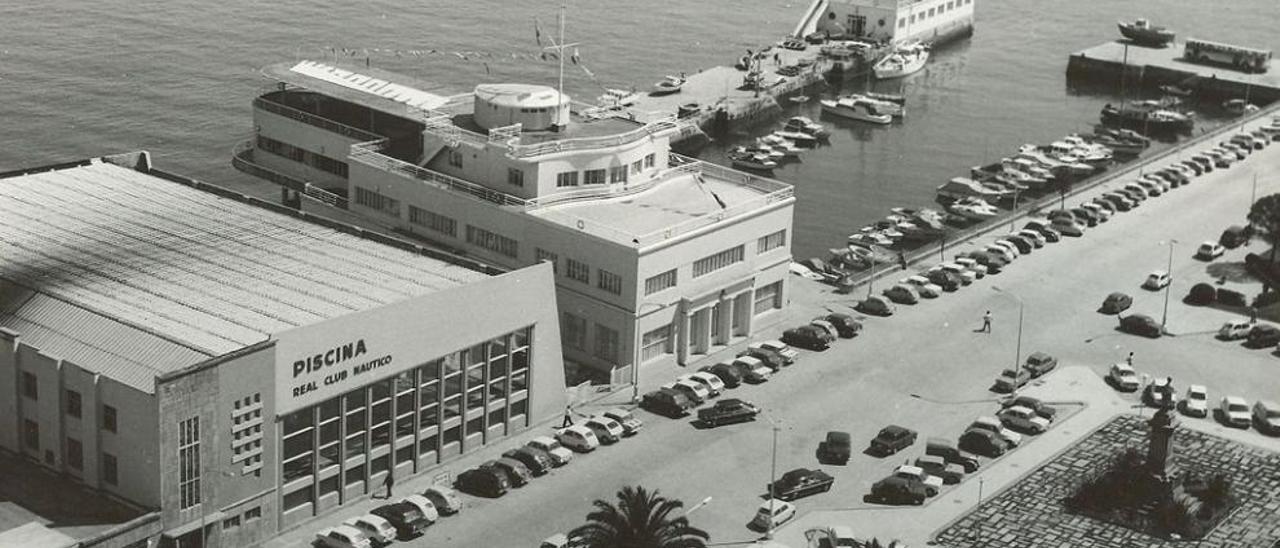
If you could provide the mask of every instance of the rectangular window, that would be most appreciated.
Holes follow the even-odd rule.
[[[245,511],[244,516],[244,520],[246,523],[261,518],[261,507],[254,507]]]
[[[606,326],[600,324],[596,324],[595,339],[595,356],[610,363],[618,363],[620,347],[619,343],[620,339],[618,332]]]
[[[643,162],[646,169],[655,167],[655,158],[656,158],[654,153],[650,153],[645,156]]]
[[[240,516],[233,516],[222,521],[222,528],[225,530],[234,528],[239,527],[240,523]]]
[[[584,184],[586,185],[605,184],[606,170],[602,169],[596,169],[594,170],[586,170],[584,173]]]
[[[643,160],[637,160],[631,164],[631,174],[638,174],[642,172],[643,168]]]
[[[569,187],[578,186],[579,174],[575,171],[571,172],[562,172],[557,175],[557,187]]]
[[[567,347],[579,350],[585,350],[587,334],[587,325],[586,320],[568,312],[563,313],[562,330],[562,343]]]
[[[467,225],[467,242],[480,247],[513,258],[518,257],[518,241],[481,228],[470,225]]]
[[[457,221],[452,218],[410,205],[409,208],[409,219],[410,223],[422,226],[434,231],[453,237],[457,236],[456,231]]]
[[[781,291],[782,281],[778,281],[758,289],[755,291],[754,314],[758,315],[771,310],[781,308]]]
[[[523,187],[524,183],[523,171],[515,168],[508,168],[508,175],[507,180],[509,185],[519,187]]]
[[[38,451],[40,447],[39,438],[39,424],[30,420],[24,419],[23,437],[25,446],[33,450]]]
[[[622,277],[602,269],[597,269],[597,280],[599,288],[614,294],[620,295],[622,288]]]
[[[118,467],[116,459],[113,455],[106,453],[102,453],[102,471],[103,481],[110,485],[118,485]]]
[[[115,408],[109,405],[104,404],[102,408],[102,426],[104,430],[114,433],[118,432],[117,412]]]
[[[932,17],[936,14],[935,13],[936,8],[930,8],[928,12],[928,17]]]
[[[68,389],[66,392],[66,414],[75,418],[81,418],[82,414],[82,402],[80,393],[76,391]]]
[[[567,269],[566,276],[571,279],[585,283],[589,283],[590,277],[590,268],[588,264],[571,259],[567,259],[566,262]]]
[[[193,417],[179,422],[179,473],[180,509],[187,509],[201,503],[200,478],[200,461],[199,446],[200,442],[199,417]]]
[[[625,183],[627,180],[627,168],[626,164],[621,166],[616,166],[609,169],[609,183]]]
[[[699,277],[729,266],[742,261],[744,257],[744,246],[740,245],[703,258],[696,261],[693,266],[693,277]]]
[[[540,248],[535,248],[535,258],[536,262],[541,262],[546,261],[551,263],[553,268],[553,273],[558,272],[558,255]]]
[[[83,470],[83,448],[81,442],[73,438],[68,437],[66,440],[66,460],[69,466],[77,470]]]
[[[357,204],[368,207],[384,214],[392,216],[399,217],[400,213],[400,201],[383,195],[376,191],[357,186],[355,187],[355,200]]]
[[[643,334],[642,344],[641,361],[648,361],[672,352],[671,335],[671,326],[669,324]]]
[[[901,19],[898,19],[898,28],[904,28],[906,22],[905,18]]]
[[[38,381],[36,376],[29,372],[22,372],[22,392],[25,397],[34,400],[38,400]]]
[[[677,285],[677,270],[673,269],[668,271],[651,277],[646,280],[645,287],[645,295],[650,295],[675,286]]]
[[[786,240],[786,231],[785,229],[759,238],[757,244],[757,254],[762,254],[768,251],[785,246]]]
[[[463,153],[459,150],[450,150],[448,158],[448,164],[453,167],[462,168],[463,166]]]

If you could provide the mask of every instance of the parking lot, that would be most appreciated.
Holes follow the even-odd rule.
[[[997,395],[988,390],[997,374],[1016,360],[1019,307],[1023,312],[1021,356],[1040,350],[1056,355],[1063,363],[1090,368],[1100,377],[1132,351],[1138,373],[1173,378],[1175,385],[1206,384],[1213,405],[1225,394],[1239,395],[1252,402],[1260,398],[1280,399],[1280,360],[1268,349],[1253,350],[1212,337],[1220,324],[1240,314],[1180,302],[1193,283],[1215,282],[1227,272],[1241,272],[1244,253],[1269,251],[1259,239],[1209,263],[1191,257],[1202,240],[1215,240],[1226,226],[1244,222],[1256,174],[1258,197],[1280,191],[1280,146],[1272,145],[1231,168],[1207,174],[1085,232],[1083,238],[1065,238],[1014,261],[1004,272],[913,306],[903,306],[890,318],[864,318],[863,334],[820,353],[802,351],[796,363],[763,384],[730,390],[728,396],[746,399],[764,408],[757,421],[708,429],[695,429],[690,418],[675,421],[640,411],[646,429],[636,437],[577,456],[573,463],[496,500],[464,496],[465,509],[457,516],[445,518],[407,546],[527,546],[581,524],[594,499],[610,500],[621,485],[645,485],[693,506],[710,497],[689,519],[711,533],[713,544],[751,541],[761,534],[746,527],[763,498],[771,473],[775,424],[777,431],[777,474],[799,467],[819,467],[814,452],[828,429],[852,433],[855,452],[847,466],[820,466],[836,478],[832,491],[798,500],[799,514],[873,507],[861,501],[872,485],[905,459],[921,455],[925,436],[957,437],[976,416],[995,413]],[[1096,312],[1106,294],[1120,290],[1134,296],[1131,312],[1162,318],[1166,294],[1139,288],[1149,272],[1167,267],[1173,250],[1167,327],[1172,335],[1152,340],[1118,332],[1116,316]],[[815,282],[794,277],[789,324],[831,312],[850,312],[866,288],[842,296]],[[918,445],[893,457],[878,458],[859,452],[880,428],[892,422],[920,432]],[[448,467],[455,474],[511,447],[495,447],[467,456]],[[269,543],[275,547],[306,544],[318,526],[306,526]],[[671,379],[676,371],[645,370],[642,383],[646,390]],[[1228,275],[1225,284],[1252,296],[1260,286],[1240,275]],[[315,522],[333,523],[379,501],[366,501]],[[948,254],[982,246],[996,237],[995,233],[949,248]],[[625,391],[580,412],[601,411],[628,399]],[[943,524],[902,520],[881,527],[936,528]],[[1078,202],[1128,181],[1123,178],[1072,200]],[[979,332],[984,312],[992,312],[992,332]],[[938,500],[960,512],[969,501]],[[1090,426],[1072,423],[1071,432],[1081,436]],[[551,431],[548,424],[532,434]]]

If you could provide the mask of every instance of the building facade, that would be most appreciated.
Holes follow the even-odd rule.
[[[368,496],[390,473],[402,478],[437,469],[457,456],[522,431],[564,409],[564,380],[551,264],[499,272],[474,263],[448,262],[415,245],[383,238],[370,239],[359,229],[313,218],[156,170],[144,154],[100,159],[0,178],[0,201],[6,212],[0,227],[0,387],[0,442],[0,446],[96,489],[152,510],[159,517],[156,535],[141,535],[138,546],[251,546],[326,510]]]
[[[318,154],[343,164],[321,185],[346,199],[341,203],[376,224],[509,270],[546,261],[554,267],[564,356],[618,382],[629,381],[635,364],[667,361],[684,364],[746,338],[779,319],[788,298],[787,279],[794,198],[790,185],[679,156],[671,151],[671,138],[689,129],[672,116],[637,121],[634,113],[607,111],[575,103],[551,87],[515,84],[484,84],[469,93],[446,96],[420,92],[419,83],[371,68],[354,71],[307,61],[273,67],[270,73],[289,85],[254,100],[255,140],[236,160],[242,169],[288,185],[301,181],[321,186],[311,158]]]
[[[833,36],[864,39],[879,42],[902,42],[916,40],[931,44],[943,43],[958,38],[969,36],[972,32],[974,17],[974,0],[816,0],[813,24],[814,30]]]

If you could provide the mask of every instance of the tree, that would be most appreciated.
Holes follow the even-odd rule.
[[[1251,226],[1267,233],[1272,242],[1270,261],[1274,263],[1276,261],[1277,245],[1280,245],[1280,194],[1272,194],[1257,200],[1252,206],[1247,218]]]
[[[674,518],[672,514],[683,507],[682,501],[662,497],[657,490],[649,491],[642,487],[627,486],[617,492],[617,505],[598,499],[593,502],[595,510],[587,515],[587,523],[573,530],[569,537],[577,537],[589,548],[705,548],[709,534],[703,530],[693,527],[683,515]]]

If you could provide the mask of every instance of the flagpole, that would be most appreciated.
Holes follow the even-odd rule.
[[[564,58],[564,46],[565,44],[564,33],[566,6],[563,1],[560,8],[559,25],[559,42],[561,46],[558,52],[559,63],[558,86],[557,90],[558,92],[557,102],[558,106],[557,111],[562,108],[563,102],[563,80]]]

